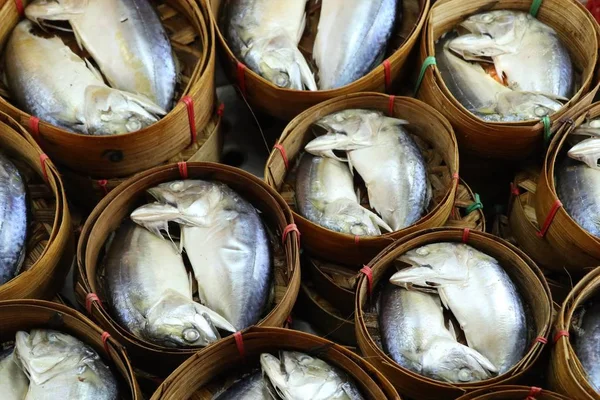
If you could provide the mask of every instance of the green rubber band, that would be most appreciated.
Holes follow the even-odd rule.
[[[424,61],[419,75],[415,89],[414,94],[416,96],[419,90],[427,68],[433,65],[437,65],[436,58],[433,56],[428,56]]]
[[[541,120],[544,126],[544,141],[546,145],[548,145],[552,136],[551,127],[551,122],[549,116],[544,116]]]
[[[468,206],[465,211],[466,211],[467,216],[468,215],[474,211],[477,210],[483,209],[483,205],[481,202],[479,194],[475,193],[475,202]]]
[[[529,13],[534,17],[537,17],[537,15],[541,6],[543,0],[533,0]]]

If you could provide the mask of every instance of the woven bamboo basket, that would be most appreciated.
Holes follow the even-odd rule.
[[[91,177],[82,175],[65,167],[61,167],[60,170],[66,185],[71,200],[75,201],[84,208],[93,209],[98,203],[103,198],[111,191],[130,177],[123,178],[95,179]],[[205,127],[193,146],[190,146],[167,161],[163,165],[184,161],[189,162],[197,162],[201,161],[210,162],[219,162],[223,144],[223,140],[221,128],[222,120],[222,113],[218,112]]]
[[[155,124],[139,131],[121,135],[99,136],[76,134],[40,121],[38,126],[32,116],[20,110],[10,103],[7,91],[0,88],[0,110],[9,114],[24,126],[28,126],[43,149],[57,164],[63,164],[76,171],[104,179],[126,176],[157,165],[166,161],[194,143],[194,132],[201,133],[212,116],[215,93],[214,82],[215,54],[214,31],[210,23],[205,2],[189,0],[153,0],[168,34],[180,65],[182,77],[176,91],[176,99],[191,100],[191,108],[181,101],[163,118]],[[0,0],[0,49],[21,17],[16,4],[22,1]],[[25,0],[21,2],[25,8],[30,1]]]
[[[575,317],[575,311],[593,296],[598,296],[600,288],[600,268],[597,268],[588,274],[576,285],[562,305],[556,320],[556,329],[555,344],[552,351],[552,357],[548,379],[551,389],[575,399],[598,400],[600,396],[588,382],[586,378],[586,374],[572,346],[569,336]]]
[[[7,115],[0,112],[0,147],[17,166],[27,184],[30,218],[25,260],[20,273],[11,280],[0,286],[0,300],[23,298],[38,298],[51,299],[60,288],[73,260],[74,244],[72,236],[71,219],[63,186],[55,167],[50,160],[44,158],[41,150],[25,130]]]
[[[177,400],[186,399],[209,400],[225,386],[229,386],[246,371],[259,367],[259,355],[268,351],[276,355],[279,350],[299,351],[320,358],[347,373],[356,382],[364,397],[370,399],[400,399],[393,387],[380,373],[367,362],[341,346],[313,335],[285,329],[275,328],[252,327],[242,335],[239,346],[233,337],[229,337],[190,358],[168,377],[153,395],[151,400]]]
[[[462,396],[457,400],[492,400],[496,399],[501,400],[521,400],[525,399],[546,400],[568,400],[571,398],[536,387],[516,386],[499,386],[491,389],[487,389],[479,390]]]
[[[79,270],[76,294],[78,301],[83,305],[87,304],[88,311],[97,322],[127,347],[134,363],[149,372],[159,376],[165,376],[173,370],[182,362],[196,352],[199,348],[175,349],[159,346],[136,337],[113,320],[102,286],[97,277],[101,271],[101,262],[104,244],[109,234],[116,229],[145,196],[145,191],[159,183],[182,179],[180,166],[172,164],[155,168],[140,174],[128,180],[108,194],[93,211],[83,228],[78,246],[78,266]],[[187,163],[187,174],[190,179],[206,179],[215,180],[225,183],[254,205],[259,210],[268,229],[273,236],[271,243],[273,247],[275,300],[271,311],[257,324],[263,326],[282,326],[290,314],[300,286],[299,247],[299,238],[295,232],[290,233],[282,244],[281,238],[285,228],[293,222],[292,213],[277,193],[251,174],[235,168],[213,163]],[[97,294],[101,301],[85,302],[89,293]]]
[[[287,166],[294,167],[306,144],[314,137],[311,128],[314,122],[327,115],[340,110],[355,108],[366,108],[380,110],[394,117],[406,119],[411,123],[405,127],[415,138],[423,152],[433,190],[433,199],[426,215],[415,224],[402,230],[373,237],[357,237],[328,230],[294,212],[294,218],[302,234],[303,247],[316,257],[347,265],[359,265],[367,262],[380,251],[395,240],[417,230],[444,225],[451,215],[457,190],[458,172],[458,153],[452,128],[443,116],[425,104],[417,100],[404,97],[393,97],[376,93],[361,93],[336,98],[318,105],[304,112],[287,125],[278,142],[282,150],[274,149],[267,161],[264,174],[266,182],[285,196],[286,202],[294,208],[295,169],[288,170]],[[368,206],[368,200],[364,196],[362,200],[363,205]],[[366,194],[366,189],[360,192]]]
[[[334,90],[302,91],[279,88],[246,67],[238,60],[230,49],[220,29],[220,13],[224,0],[210,0],[211,19],[215,27],[224,60],[224,68],[237,83],[249,104],[259,110],[281,119],[290,120],[305,110],[324,101],[340,96],[361,92],[388,92],[406,73],[404,67],[409,56],[416,43],[425,22],[430,6],[430,0],[404,0],[399,2],[403,15],[402,22],[398,24],[389,44],[385,62],[360,79],[346,86]],[[316,36],[321,3],[316,0],[309,0],[307,8],[307,26],[299,47],[309,62],[312,58],[313,43]]]
[[[564,266],[574,275],[581,276],[600,264],[600,238],[595,237],[583,229],[571,218],[559,202],[554,180],[555,166],[558,158],[564,156],[566,149],[565,142],[571,132],[588,118],[594,118],[600,116],[600,103],[595,103],[573,117],[573,123],[564,124],[553,139],[545,159],[543,171],[539,178],[535,200],[536,214],[538,221],[545,221],[543,225],[547,227],[545,237],[548,243],[554,248],[556,253],[567,255]],[[551,212],[554,208],[556,213],[553,218]],[[556,209],[557,204],[561,206]]]
[[[454,98],[445,84],[437,67],[433,66],[426,71],[418,94],[419,98],[432,106],[446,116],[455,129],[461,150],[481,156],[506,159],[521,159],[542,150],[544,131],[543,123],[535,120],[511,123],[491,123],[483,121],[472,114]],[[567,111],[580,110],[590,104],[598,88],[598,78],[594,75],[598,54],[598,27],[593,18],[582,5],[575,1],[553,0],[544,0],[536,17],[556,30],[560,38],[569,50],[575,70],[581,74],[577,92],[563,108],[550,117],[553,131],[557,129],[556,122],[561,120]],[[429,56],[435,56],[435,42],[445,33],[451,30],[469,16],[476,13],[496,9],[510,9],[528,12],[532,5],[532,1],[498,0],[476,0],[467,2],[460,0],[438,0],[431,10],[428,21],[425,26],[420,49],[421,63]]]
[[[0,302],[0,343],[14,341],[16,332],[20,330],[28,331],[37,328],[51,329],[70,334],[93,348],[107,364],[118,381],[120,395],[125,399],[138,400],[143,398],[127,354],[125,348],[111,337],[104,339],[105,332],[82,314],[66,306],[52,302],[37,300],[11,300]]]
[[[517,287],[528,310],[529,338],[532,345],[522,359],[511,370],[497,377],[479,382],[463,384],[451,384],[434,380],[405,369],[384,353],[377,343],[379,337],[370,335],[365,322],[365,317],[370,317],[367,279],[363,275],[359,280],[357,288],[355,321],[358,344],[361,351],[369,361],[385,375],[401,394],[417,399],[454,399],[470,391],[487,388],[495,385],[512,383],[519,380],[534,364],[544,349],[543,341],[550,333],[552,313],[552,300],[549,288],[541,271],[524,252],[492,235],[480,232],[446,228],[437,228],[419,232],[398,241],[381,252],[370,264],[373,275],[372,286],[375,291],[378,283],[389,278],[391,272],[395,271],[397,266],[394,262],[398,257],[410,250],[427,244],[444,241],[465,242],[481,251],[496,258],[504,268]]]

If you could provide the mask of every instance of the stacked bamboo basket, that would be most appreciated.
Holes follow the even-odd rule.
[[[492,389],[486,389],[475,391],[460,397],[458,400],[492,400],[496,399],[501,400],[520,400],[524,399],[551,400],[568,400],[568,397],[536,387],[512,386],[499,386]]]
[[[220,126],[222,111],[215,107],[214,75],[215,71],[215,37],[205,1],[187,0],[152,0],[168,33],[181,73],[181,78],[176,90],[177,103],[169,113],[156,123],[139,131],[118,135],[100,136],[77,134],[58,128],[20,110],[11,103],[8,91],[0,89],[0,109],[13,117],[23,126],[28,128],[36,140],[52,160],[56,162],[64,173],[73,199],[83,205],[91,208],[109,191],[130,175],[164,163],[183,160],[202,161],[219,161],[221,147]],[[29,5],[29,1],[0,0],[0,13],[2,24],[0,28],[0,48],[6,42],[13,29],[22,17],[23,8]],[[77,46],[73,39],[72,47]]]

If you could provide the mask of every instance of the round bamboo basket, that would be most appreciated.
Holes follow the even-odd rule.
[[[229,337],[190,358],[168,377],[153,395],[151,400],[178,400],[185,399],[210,400],[222,387],[231,385],[233,381],[246,371],[259,366],[259,355],[268,351],[276,355],[279,350],[300,351],[321,359],[342,370],[352,378],[366,399],[401,399],[393,387],[380,373],[367,362],[341,346],[313,335],[285,329],[253,327],[242,334],[240,347],[233,337]]]
[[[402,230],[377,236],[357,237],[328,230],[294,212],[294,218],[302,234],[303,247],[316,257],[338,263],[353,266],[365,263],[395,240],[417,230],[444,225],[451,215],[457,190],[458,176],[458,152],[454,135],[451,126],[443,116],[425,104],[415,99],[403,97],[393,97],[376,93],[361,93],[336,98],[315,106],[301,114],[288,124],[278,141],[286,157],[282,158],[282,151],[274,148],[267,162],[264,174],[266,182],[285,196],[286,202],[294,208],[295,169],[287,170],[286,165],[294,166],[302,153],[305,145],[314,137],[311,128],[314,122],[327,115],[340,110],[355,108],[366,108],[380,110],[394,117],[406,119],[411,123],[405,128],[413,134],[423,153],[433,191],[433,196],[427,214],[413,225]],[[368,200],[364,197],[361,202],[368,207]],[[366,189],[360,192],[366,195]]]
[[[127,347],[135,365],[143,366],[146,371],[164,377],[199,349],[195,348],[176,349],[159,346],[136,337],[116,322],[110,315],[109,307],[103,308],[107,301],[97,277],[99,273],[104,244],[109,234],[118,228],[121,223],[140,202],[145,196],[146,190],[160,183],[181,179],[180,169],[176,163],[155,168],[140,174],[126,181],[107,195],[94,210],[83,227],[78,246],[78,278],[76,288],[77,299],[82,305],[86,304],[86,298],[89,293],[97,294],[101,302],[95,301],[88,305],[88,310],[94,319],[121,343]],[[274,304],[271,311],[257,324],[263,326],[282,326],[290,314],[300,286],[299,246],[299,236],[292,231],[282,245],[282,234],[287,226],[293,223],[292,213],[277,193],[253,175],[233,167],[210,163],[187,163],[187,174],[190,179],[204,179],[215,180],[225,183],[250,202],[259,210],[264,221],[272,236],[271,240],[274,262]]]
[[[158,122],[142,130],[121,135],[97,136],[72,133],[41,121],[36,131],[32,116],[11,105],[7,90],[0,89],[0,110],[6,112],[24,126],[28,126],[43,149],[56,163],[63,164],[76,171],[103,179],[126,176],[163,163],[194,143],[193,132],[197,131],[199,137],[212,116],[215,95],[214,80],[215,54],[214,31],[210,23],[205,2],[189,0],[151,0],[158,11],[180,65],[182,77],[176,91],[175,100],[191,100],[191,110],[184,102],[179,101],[171,111]],[[0,0],[0,45],[4,44],[21,17],[15,1],[11,0]],[[23,0],[22,4],[25,8],[30,1]]]
[[[27,185],[29,207],[30,211],[26,255],[21,271],[17,276],[0,286],[0,300],[24,298],[38,298],[51,299],[60,288],[72,264],[74,254],[71,220],[63,185],[55,167],[49,159],[44,160],[43,153],[23,128],[7,115],[0,112],[0,147],[15,164],[21,173]]]
[[[565,156],[566,150],[565,142],[572,131],[588,118],[594,118],[600,116],[600,103],[595,103],[584,110],[573,118],[573,123],[564,124],[554,137],[546,156],[543,169],[538,181],[535,202],[536,214],[538,221],[544,221],[546,226],[545,239],[554,249],[556,253],[566,255],[564,265],[570,273],[580,276],[588,272],[600,264],[600,238],[595,237],[586,231],[570,217],[559,201],[555,185],[555,166],[558,158]],[[561,204],[552,219],[551,211],[557,204]]]
[[[141,392],[125,349],[115,340],[111,337],[103,339],[104,331],[83,315],[71,308],[52,302],[37,300],[11,300],[0,302],[0,342],[14,341],[16,332],[20,330],[28,331],[36,328],[57,330],[71,335],[82,341],[93,348],[109,367],[119,383],[119,393],[121,398],[134,400],[143,399]]]
[[[379,337],[370,335],[365,322],[372,312],[368,310],[368,286],[365,276],[360,277],[357,288],[355,323],[359,348],[368,360],[386,376],[399,392],[409,397],[423,399],[454,399],[470,391],[487,388],[495,385],[512,383],[518,380],[531,369],[543,350],[544,345],[535,338],[548,338],[552,315],[552,300],[549,288],[541,271],[527,255],[517,248],[489,234],[449,228],[438,228],[419,232],[398,241],[381,252],[370,264],[373,275],[372,287],[376,289],[379,282],[389,278],[390,274],[400,265],[393,263],[398,257],[410,250],[427,244],[444,241],[459,242],[466,240],[469,245],[497,259],[517,286],[528,311],[529,333],[529,341],[532,345],[522,359],[509,371],[499,376],[479,382],[463,384],[452,384],[434,380],[405,369],[384,353],[377,343]]]
[[[102,179],[95,179],[89,176],[82,175],[66,167],[61,167],[60,170],[67,188],[67,192],[71,194],[70,198],[74,201],[76,201],[84,208],[93,209],[98,203],[103,198],[111,191],[119,185],[131,177]],[[221,127],[222,121],[222,113],[218,112],[213,117],[205,127],[194,145],[188,147],[161,165],[164,165],[183,161],[190,162],[197,162],[201,161],[210,162],[219,162],[223,144],[223,140]]]
[[[574,319],[576,310],[593,296],[598,296],[600,287],[600,268],[596,268],[582,279],[571,292],[563,303],[556,320],[556,329],[555,344],[553,348],[548,380],[551,388],[556,391],[567,395],[571,398],[584,400],[599,400],[600,396],[587,381],[586,374],[572,346],[569,336]]]
[[[462,396],[457,400],[521,400],[525,399],[546,400],[568,400],[571,398],[536,387],[516,386],[499,386],[491,389],[487,389],[479,390]]]
[[[357,81],[338,89],[314,91],[302,91],[279,88],[254,72],[237,59],[229,47],[220,29],[220,13],[223,0],[209,0],[212,22],[215,27],[224,60],[223,66],[232,79],[236,80],[244,96],[252,106],[261,111],[284,120],[290,120],[305,110],[324,101],[340,96],[361,92],[390,92],[391,86],[395,87],[400,78],[407,74],[404,67],[409,56],[416,43],[425,22],[430,6],[430,0],[405,0],[398,2],[403,14],[402,20],[392,35],[385,58],[389,65],[389,73],[384,66],[385,62]],[[299,47],[309,62],[312,58],[313,43],[316,36],[321,4],[318,0],[309,0],[307,8],[307,26]]]
[[[506,159],[522,159],[542,150],[544,127],[542,122],[534,120],[511,123],[501,122],[492,123],[484,121],[472,114],[459,102],[454,98],[445,84],[437,67],[433,66],[426,71],[418,94],[419,98],[432,106],[446,116],[454,128],[461,150],[481,156]],[[598,89],[598,80],[594,73],[598,57],[598,27],[595,21],[583,6],[575,1],[553,0],[543,0],[537,18],[557,31],[560,38],[569,50],[573,62],[574,70],[581,74],[577,92],[564,107],[550,117],[553,131],[557,129],[557,121],[561,121],[567,112],[580,110],[589,105]],[[421,64],[428,56],[435,56],[435,42],[445,33],[451,30],[469,16],[476,13],[496,9],[510,9],[528,12],[533,1],[497,0],[476,0],[467,2],[460,0],[438,0],[432,8],[423,34],[420,51]]]

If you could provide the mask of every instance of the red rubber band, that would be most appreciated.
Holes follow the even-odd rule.
[[[358,245],[360,240],[360,237],[357,235],[354,236],[354,241],[355,245]]]
[[[284,229],[282,235],[282,242],[284,245],[288,236],[290,232],[296,232],[298,240],[298,245],[300,245],[300,232],[296,224],[288,224]]]
[[[32,116],[30,116],[29,121],[29,125],[30,131],[36,141],[39,141],[39,127],[40,119],[36,117]]]
[[[284,163],[286,170],[289,170],[289,161],[286,152],[284,148],[281,144],[277,143],[274,146],[275,149],[279,150],[280,153],[284,162]]]
[[[107,341],[111,336],[107,331],[103,332],[101,337],[104,348],[108,355],[109,353],[110,355],[109,351]]]
[[[557,333],[554,337],[553,342],[556,343],[557,343],[560,338],[565,337],[570,337],[570,335],[568,331],[566,330],[561,330],[557,332]]]
[[[189,96],[185,96],[180,100],[186,105],[188,116],[188,122],[190,127],[191,139],[191,145],[195,144],[197,137],[197,133],[195,119],[195,113],[193,105],[193,99]]]
[[[548,339],[544,337],[537,337],[534,342],[534,343],[538,343],[538,342],[545,345],[546,344],[548,343]]]
[[[48,181],[48,177],[46,165],[46,161],[49,160],[49,157],[44,153],[43,152],[40,156],[40,160],[42,172],[45,180]]]
[[[468,228],[464,228],[462,238],[462,242],[466,244],[466,242],[467,244],[469,239],[470,233],[470,229]]]
[[[286,320],[285,322],[286,322],[288,328],[292,325],[293,321],[291,315],[289,315]]]
[[[108,193],[108,187],[107,189],[108,180],[104,180],[106,179],[102,180],[98,180],[97,183],[100,188],[103,189],[104,195],[107,195]]]
[[[393,117],[394,115],[394,109],[395,97],[397,96],[391,95],[389,97],[388,112],[390,117]]]
[[[511,194],[515,196],[519,196],[520,194],[520,192],[518,186],[514,183],[511,182],[510,186]]]
[[[542,228],[538,233],[537,231],[537,236],[541,238],[545,237],[545,236],[551,225],[555,216],[558,211],[562,206],[562,204],[560,200],[556,200],[556,201],[553,205],[547,217],[542,226]]]
[[[93,302],[98,302],[99,306],[102,307],[102,303],[98,296],[94,293],[88,293],[86,296],[85,303],[85,307],[87,311],[91,316],[92,312],[92,306]]]
[[[372,269],[368,266],[363,264],[363,268],[359,271],[362,272],[367,278],[367,288],[368,296],[370,297],[372,293],[373,276]]]
[[[385,60],[384,62],[383,60],[384,73],[385,85],[385,89],[386,93],[389,93],[391,86],[392,81],[391,74],[391,65],[389,60]]]
[[[456,187],[458,187],[460,179],[459,174],[457,173],[453,173],[452,178],[455,182]]]
[[[180,175],[182,179],[188,179],[188,171],[187,162],[183,161],[177,163]]]
[[[542,389],[538,387],[531,387],[530,391],[526,399],[527,400],[535,400],[539,394],[540,395],[542,393]]]
[[[24,14],[24,7],[22,1],[23,0],[13,0],[15,1],[15,5],[17,9],[19,15],[21,18]]]
[[[243,63],[239,62],[237,64],[237,75],[238,85],[241,91],[243,96],[246,96],[246,90],[245,73],[246,67]]]
[[[225,109],[225,104],[223,103],[221,103],[218,108],[217,110],[217,114],[219,117],[223,117]]]
[[[238,351],[241,356],[241,357],[245,357],[245,350],[242,335],[243,334],[239,331],[234,333],[234,337],[236,342],[236,346]]]

